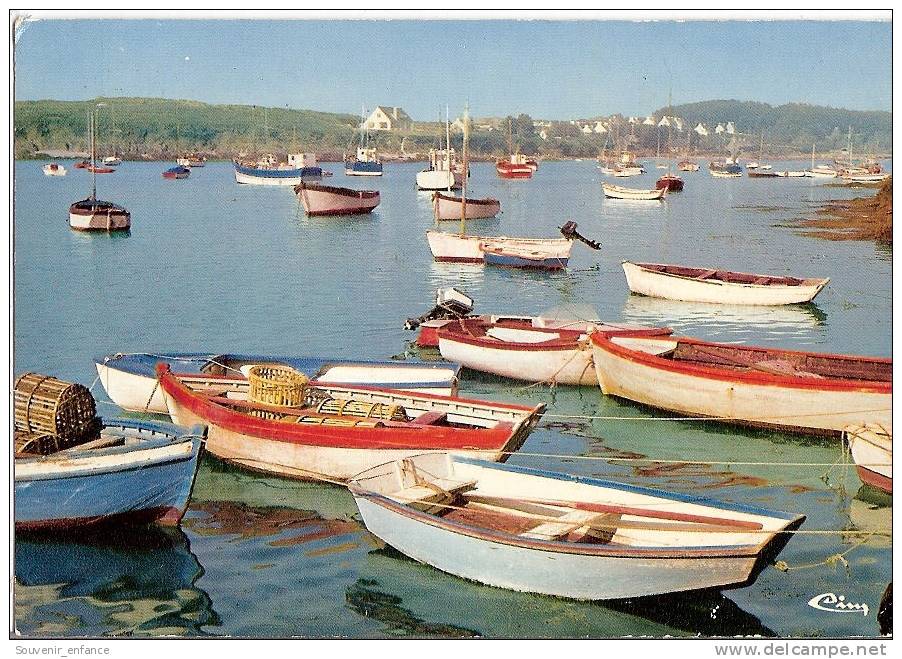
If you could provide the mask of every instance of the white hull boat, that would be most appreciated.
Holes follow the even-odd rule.
[[[772,306],[810,302],[829,282],[828,278],[817,279],[809,278],[803,279],[661,264],[622,261],[622,265],[630,290],[636,294],[679,301],[727,304]]]
[[[42,170],[45,176],[56,176],[54,177],[66,176],[67,172],[64,166],[53,163],[43,165]]]
[[[439,220],[445,221],[460,220],[463,204],[461,198],[436,192],[433,197],[433,205],[435,217]],[[490,198],[481,199],[467,198],[466,203],[466,220],[494,218],[500,211],[500,201]]]
[[[888,427],[891,422],[892,361],[884,358],[824,354],[706,342],[688,338],[654,338],[608,337],[598,334],[590,337],[597,376],[603,393],[691,416],[707,417],[726,422],[819,434],[839,434],[848,426],[875,422]]]
[[[431,230],[426,232],[427,238],[434,260],[442,262],[459,262],[484,263],[484,248],[489,247],[507,247],[524,250],[541,250],[550,259],[566,261],[569,257],[573,241],[565,238],[555,239],[542,239],[514,238],[502,236],[483,236],[453,233]]]
[[[349,485],[367,530],[403,554],[452,575],[505,589],[583,600],[618,599],[741,585],[751,582],[788,540],[788,533],[803,523],[804,517],[617,483],[501,464],[435,452],[376,467],[357,475]]]
[[[856,466],[858,474],[862,482],[891,494],[892,490],[892,431],[886,427],[874,424],[863,426],[846,428],[846,436],[853,460]]]
[[[603,183],[602,186],[605,197],[617,199],[651,201],[662,201],[666,196],[667,188],[643,190],[625,187]]]

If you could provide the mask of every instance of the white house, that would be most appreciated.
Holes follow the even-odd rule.
[[[413,126],[413,122],[411,118],[403,109],[399,107],[377,106],[365,121],[366,128],[373,131],[407,131],[411,130]]]
[[[593,130],[596,134],[603,134],[607,132],[607,129],[602,121],[598,120],[595,123]]]
[[[592,127],[587,124],[584,124],[580,129],[582,133],[587,134],[592,134],[593,130],[592,131]]]

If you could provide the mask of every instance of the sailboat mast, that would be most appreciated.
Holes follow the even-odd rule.
[[[850,124],[848,132],[848,165],[851,169],[852,165],[852,128]]]
[[[463,171],[461,210],[460,235],[464,236],[466,228],[466,213],[467,201],[466,197],[467,185],[467,181],[469,172],[468,167],[468,148],[469,126],[469,108],[467,103],[463,117],[463,144],[462,149]]]
[[[449,108],[446,104],[446,142],[445,159],[447,164],[448,178],[447,176],[448,186],[447,190],[450,195],[454,181],[454,173],[452,170],[452,166],[450,152],[450,135],[449,112]]]
[[[811,162],[811,166],[812,170],[814,169],[815,155],[815,145],[813,142],[812,149]]]
[[[91,162],[92,184],[91,200],[96,202],[96,181],[95,144],[95,114],[92,112],[90,116],[91,144]]]

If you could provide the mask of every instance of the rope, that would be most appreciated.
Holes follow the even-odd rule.
[[[842,563],[846,570],[847,574],[851,575],[851,569],[849,563],[845,558],[846,555],[864,544],[873,536],[892,537],[891,533],[872,531],[868,532],[864,531],[838,531],[843,535],[860,534],[865,533],[866,535],[860,540],[841,553],[832,554],[822,561],[795,566],[791,566],[786,561],[780,560],[772,564],[777,569],[784,572],[807,569],[822,566],[827,566],[835,568],[837,563]],[[798,529],[795,533],[800,533]]]
[[[546,414],[542,417],[581,419],[590,420],[658,421],[767,421],[773,419],[773,416],[758,417],[698,416],[672,417],[647,417],[625,416],[584,415],[562,414]],[[883,412],[891,412],[891,408],[878,408],[874,409],[854,410],[843,410],[834,414],[815,413],[803,414],[792,414],[790,418],[830,417],[839,414],[867,414]]]

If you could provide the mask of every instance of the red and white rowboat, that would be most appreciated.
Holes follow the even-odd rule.
[[[358,386],[345,386],[314,382],[310,383],[317,396],[402,407],[408,421],[365,418],[319,412],[319,407],[284,407],[246,401],[249,383],[241,378],[219,378],[174,375],[166,364],[158,364],[157,373],[171,418],[180,425],[199,423],[208,427],[206,450],[219,458],[256,470],[299,479],[346,480],[360,471],[382,463],[433,450],[450,450],[491,460],[503,460],[520,446],[545,411],[544,404],[533,407]]]
[[[307,183],[303,182],[294,187],[295,192],[303,205],[307,215],[313,216],[336,215],[349,215],[370,213],[380,202],[380,191],[364,190],[356,190],[348,188]]]
[[[733,423],[823,434],[837,434],[849,426],[876,423],[888,427],[891,423],[892,360],[887,358],[812,353],[771,348],[712,343],[690,338],[655,338],[609,337],[599,333],[590,336],[595,367],[601,389],[605,393],[690,416],[708,417]]]
[[[596,385],[598,381],[594,370],[587,332],[576,329],[550,329],[527,327],[515,324],[495,324],[473,319],[451,320],[436,332],[442,358],[475,370],[519,380],[575,385]],[[608,335],[653,336],[669,335],[673,331],[668,328],[621,327],[614,325],[599,324],[591,327],[590,331],[601,332]]]
[[[892,494],[892,432],[886,427],[875,424],[869,424],[865,426],[850,427],[846,429],[846,435],[849,446],[859,477],[864,483],[888,493]]]
[[[439,220],[461,220],[462,198],[435,192],[433,198],[433,205],[435,217]],[[466,198],[466,220],[492,218],[500,212],[500,203],[497,199],[487,198],[483,199]]]

